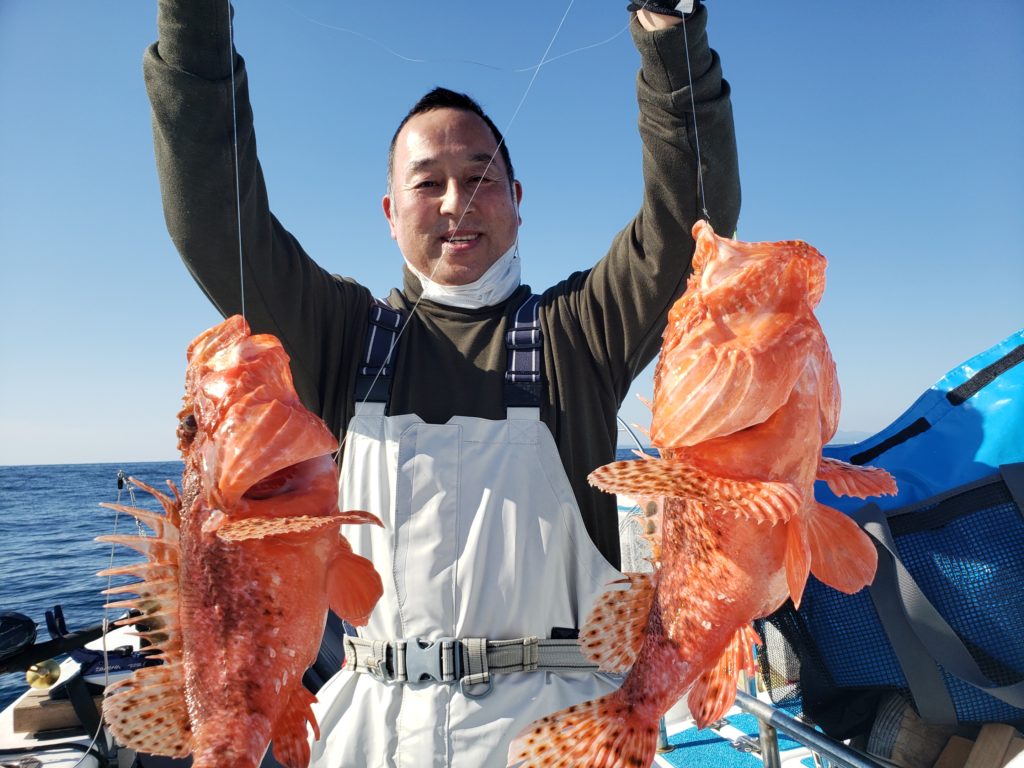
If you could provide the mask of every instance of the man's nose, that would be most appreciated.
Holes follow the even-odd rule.
[[[464,216],[471,208],[475,189],[471,185],[463,184],[455,179],[450,179],[447,183],[441,202],[441,214],[449,216]]]

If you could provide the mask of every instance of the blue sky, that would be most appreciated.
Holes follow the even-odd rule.
[[[1016,0],[943,0],[864,4],[795,0],[709,0],[710,34],[733,90],[743,188],[740,237],[753,240],[804,238],[829,257],[828,287],[819,314],[836,359],[845,398],[840,429],[870,433],[884,427],[948,369],[1024,326],[1024,7]],[[626,33],[625,0],[578,0],[556,35],[568,2],[481,3],[458,0],[346,3],[321,0],[240,0],[235,35],[249,66],[260,150],[274,211],[318,261],[332,271],[358,277],[380,296],[399,280],[400,259],[380,210],[387,144],[394,126],[417,96],[439,84],[473,93],[505,132],[524,191],[521,243],[525,280],[538,290],[594,262],[637,208],[641,192],[633,90],[637,56]],[[187,342],[219,319],[180,264],[164,228],[140,61],[143,50],[155,37],[156,3],[144,0],[1,0],[0,10],[0,248],[4,270],[0,308],[0,464],[174,459],[174,417],[179,404]],[[527,92],[536,65],[554,35],[551,57]],[[647,422],[632,397],[623,412],[629,422]],[[633,389],[650,394],[650,370]]]

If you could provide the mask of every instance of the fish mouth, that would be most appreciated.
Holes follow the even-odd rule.
[[[315,457],[278,470],[254,483],[240,496],[241,500],[251,502],[261,502],[281,498],[291,494],[304,492],[312,485],[318,485],[318,475],[323,471],[324,465],[323,457]]]
[[[242,498],[247,500],[264,501],[288,493],[292,486],[295,475],[300,465],[293,465],[278,471],[256,483],[243,493]]]
[[[212,502],[232,517],[240,518],[258,514],[277,517],[298,514],[315,514],[302,499],[337,484],[337,468],[332,456],[337,449],[337,442],[322,421],[297,403],[284,403],[278,400],[254,403],[247,401],[255,399],[247,396],[231,409],[207,445],[204,461],[208,479],[207,488],[212,490]],[[329,514],[336,505],[336,488],[324,498],[333,500],[335,505],[318,513]],[[303,512],[294,512],[294,506],[304,507]]]

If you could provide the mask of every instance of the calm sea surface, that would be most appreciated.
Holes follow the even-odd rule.
[[[70,631],[98,624],[103,620],[103,596],[99,593],[108,584],[95,574],[113,564],[126,564],[139,558],[129,549],[94,542],[96,536],[113,533],[132,534],[138,532],[134,518],[99,506],[103,502],[160,509],[149,495],[136,489],[134,504],[127,491],[117,489],[119,471],[164,491],[169,478],[180,485],[181,462],[24,466],[0,466],[0,611],[17,611],[37,622],[37,643],[49,639],[44,612],[60,604]],[[27,689],[23,673],[0,674],[0,710]],[[619,450],[619,459],[634,458],[629,450]]]
[[[137,532],[135,518],[98,506],[103,502],[118,502],[132,506],[127,490],[117,490],[119,470],[164,491],[169,478],[180,484],[181,462],[27,466],[0,466],[0,611],[17,611],[38,622],[37,643],[50,639],[45,622],[45,611],[60,604],[70,631],[101,623],[104,599],[100,593],[107,581],[96,576],[97,572],[110,566],[112,553],[110,545],[93,542],[96,536],[115,532],[132,534]],[[27,688],[23,673],[0,674],[0,709],[6,706]],[[114,564],[125,564],[139,558],[124,547],[114,548]],[[159,508],[147,494],[135,489],[136,506]]]

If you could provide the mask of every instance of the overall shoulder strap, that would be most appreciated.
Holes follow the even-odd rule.
[[[545,395],[545,383],[543,375],[543,340],[539,319],[540,295],[530,294],[516,310],[506,334],[507,362],[504,400],[506,408],[521,407],[540,407]]]
[[[375,299],[369,310],[369,321],[362,359],[358,372],[355,393],[356,402],[388,402],[390,394],[399,335],[404,319],[404,312],[392,308],[384,299]]]

